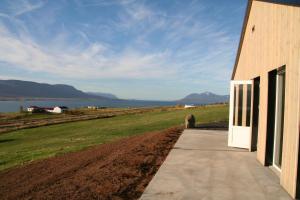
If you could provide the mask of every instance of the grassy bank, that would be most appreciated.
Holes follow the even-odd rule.
[[[82,108],[69,110],[65,112],[60,114],[46,113],[30,113],[26,112],[20,113],[0,113],[0,134],[18,130],[28,128],[33,128],[57,124],[73,122],[82,121],[86,120],[99,119],[131,114],[137,114],[141,113],[157,111],[166,110],[172,111],[180,109],[181,111],[184,107],[175,106],[177,107],[162,107],[128,108],[117,108],[95,109],[96,110],[90,109],[86,109]]]
[[[223,121],[228,119],[228,105],[218,105],[216,106],[206,106],[190,110],[156,111],[138,114],[130,114],[111,118],[77,122],[21,130],[7,133],[0,135],[0,170],[35,160],[49,157],[68,152],[75,151],[94,145],[106,143],[119,138],[145,133],[145,132],[159,130],[182,124],[183,124],[185,115],[192,113],[194,114],[198,123],[204,123],[218,121]]]

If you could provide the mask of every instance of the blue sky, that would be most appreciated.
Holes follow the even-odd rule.
[[[59,0],[14,0],[0,1],[0,79],[17,79],[41,82],[70,84],[83,91],[106,92],[112,93],[122,98],[169,100],[178,99],[190,93],[209,91],[221,94],[228,94],[228,86],[237,48],[247,0],[150,0]]]

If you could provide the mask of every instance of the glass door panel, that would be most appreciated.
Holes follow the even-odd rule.
[[[283,134],[284,121],[284,117],[285,89],[285,70],[279,70],[277,74],[276,92],[276,96],[275,123],[274,146],[273,165],[276,167],[280,169],[281,168],[282,154]]]

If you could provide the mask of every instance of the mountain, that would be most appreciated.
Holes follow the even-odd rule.
[[[93,95],[88,94],[73,87],[73,86],[61,84],[57,84],[53,85],[44,83],[38,83],[29,81],[13,80],[0,80],[0,97],[16,98],[20,97],[41,98],[101,98],[101,97]]]
[[[0,98],[52,98],[84,98],[103,99],[108,104],[121,106],[122,105],[126,106],[131,105],[135,106],[152,105],[165,105],[188,104],[193,104],[197,105],[210,104],[215,103],[228,102],[229,98],[229,95],[219,95],[209,92],[199,93],[201,94],[194,93],[187,96],[182,99],[175,101],[154,101],[132,100],[118,99],[115,95],[107,93],[90,92],[86,93],[77,89],[73,86],[61,84],[56,84],[52,85],[50,84],[33,82],[29,81],[13,80],[0,80]]]
[[[118,99],[118,97],[116,95],[109,93],[93,92],[86,92],[87,94],[95,96],[105,97],[111,99]]]
[[[204,104],[208,104],[217,103],[228,102],[229,100],[229,95],[219,95],[209,92],[205,92],[203,93],[199,93],[201,94],[195,93],[191,93],[193,94],[188,95],[182,99],[178,100],[177,102],[181,104],[197,104],[195,105]]]

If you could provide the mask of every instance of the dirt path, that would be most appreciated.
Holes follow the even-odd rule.
[[[0,199],[135,199],[139,198],[145,188],[162,163],[172,147],[180,136],[182,128],[172,128],[165,131],[149,133],[124,139],[108,144],[100,145],[80,152],[65,154],[65,155],[31,163],[31,164],[6,171],[0,173]]]

